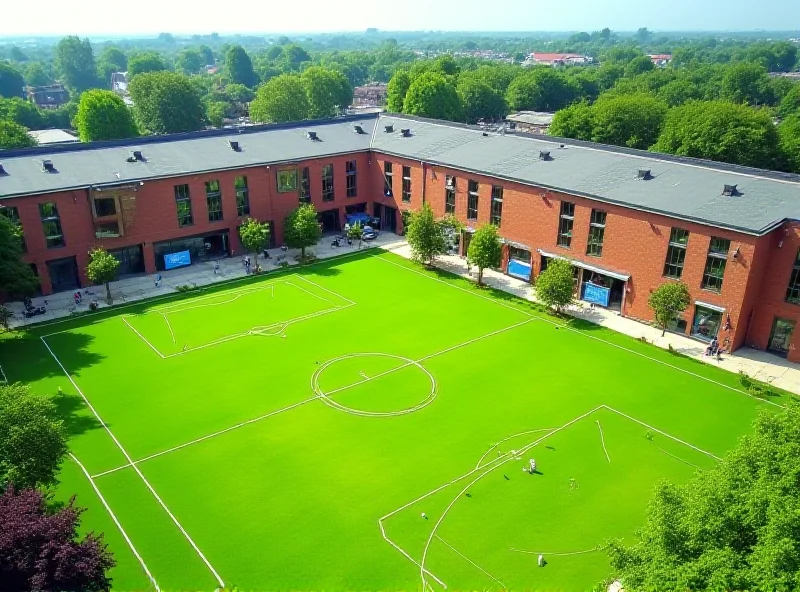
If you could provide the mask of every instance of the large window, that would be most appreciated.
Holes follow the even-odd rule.
[[[39,204],[40,216],[47,248],[57,248],[65,246],[65,242],[63,232],[61,227],[59,214],[56,204],[52,202],[48,202]]]
[[[456,187],[457,181],[455,176],[446,176],[445,189],[445,214],[455,214],[456,208]]]
[[[237,210],[237,216],[242,217],[250,214],[249,194],[247,180],[246,176],[235,177],[234,184],[236,194]]]
[[[798,251],[791,275],[785,298],[788,303],[800,304],[800,249]]]
[[[384,162],[384,195],[387,197],[393,197],[393,171],[391,162]]]
[[[27,251],[22,228],[21,221],[19,215],[18,208],[14,206],[9,206],[5,207],[0,207],[0,215],[4,216],[18,229],[21,243],[21,247],[23,252]]]
[[[322,167],[322,201],[327,202],[333,201],[335,197],[334,194],[334,171],[332,163]]]
[[[593,209],[591,213],[590,225],[587,249],[587,255],[598,257],[602,256],[604,237],[604,233],[606,221],[606,212]]]
[[[295,192],[298,188],[298,177],[296,169],[292,169],[288,170],[277,170],[277,188],[279,193]]]
[[[346,197],[357,197],[357,162],[353,160],[346,162]]]
[[[411,178],[411,168],[408,166],[402,166],[402,202],[410,202],[411,200],[412,189]]]
[[[682,275],[689,235],[688,231],[678,228],[672,228],[671,231],[663,275],[675,279],[680,279]]]
[[[500,228],[502,215],[503,197],[503,187],[499,186],[493,186],[491,196],[491,214],[490,223]]]
[[[467,220],[476,220],[478,217],[479,191],[479,185],[477,181],[469,180],[468,183],[468,192],[467,215]]]
[[[310,175],[309,167],[305,167],[302,169],[301,176],[299,198],[299,202],[307,204],[311,202]]]
[[[722,318],[722,312],[697,304],[695,310],[695,315],[692,327],[691,336],[707,341],[710,341],[716,337],[718,333]]]
[[[112,197],[110,198],[96,198],[93,200],[95,213],[96,217],[103,217],[116,215],[116,200]]]
[[[192,209],[188,184],[174,185],[174,191],[176,203],[177,216],[179,227],[188,226],[193,224]]]
[[[575,203],[565,201],[561,202],[559,224],[557,241],[557,245],[566,248],[570,248],[574,221],[574,217]]]
[[[703,289],[717,292],[721,292],[728,254],[730,247],[730,240],[714,237],[712,237],[710,243],[702,284]]]
[[[222,220],[223,219],[222,206],[222,201],[219,180],[213,180],[205,183],[206,191],[208,215],[208,219],[210,222]]]

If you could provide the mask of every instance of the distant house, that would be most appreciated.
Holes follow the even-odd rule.
[[[127,72],[115,72],[111,74],[111,90],[117,94],[121,96],[127,96],[128,92],[128,85]]]
[[[353,106],[370,107],[375,107],[384,105],[387,97],[387,89],[388,85],[384,83],[373,83],[354,88]]]
[[[60,84],[32,87],[25,87],[26,95],[29,101],[33,102],[38,107],[44,109],[56,109],[69,102],[69,92]]]
[[[65,130],[59,129],[49,129],[47,130],[33,130],[28,132],[28,135],[36,140],[39,145],[50,145],[59,144],[76,143],[80,140],[71,133]]]
[[[588,56],[570,53],[539,53],[535,52],[528,55],[526,59],[522,64],[524,66],[544,65],[546,66],[557,67],[569,65],[584,65],[593,63],[593,58]]]
[[[515,128],[521,131],[540,134],[546,134],[553,120],[554,113],[529,111],[522,111],[517,113],[511,114],[506,117],[506,121],[511,122]]]
[[[648,56],[656,67],[664,67],[668,65],[672,60],[672,55],[668,54],[653,54]]]

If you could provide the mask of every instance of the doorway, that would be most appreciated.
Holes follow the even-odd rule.
[[[789,320],[776,317],[774,320],[767,349],[769,352],[784,358],[786,358],[788,354],[795,325],[794,321]]]
[[[80,282],[77,263],[75,256],[46,262],[50,278],[53,292],[60,292],[80,289]]]
[[[319,222],[321,223],[323,232],[337,232],[341,229],[340,222],[339,209],[328,210],[319,212],[318,215]]]

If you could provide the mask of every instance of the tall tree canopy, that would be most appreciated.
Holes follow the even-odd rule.
[[[800,113],[800,83],[795,83],[792,87],[790,91],[785,94],[779,106],[779,113],[781,117],[788,117],[793,114]]]
[[[353,90],[346,78],[340,73],[317,66],[313,66],[306,69],[301,76],[308,95],[309,111],[308,118],[323,118],[337,115],[337,109],[344,109],[352,102]]]
[[[100,86],[100,81],[98,80],[93,49],[88,39],[81,39],[76,36],[69,36],[60,40],[55,48],[54,57],[56,70],[60,73],[65,84],[70,91],[78,94],[86,90]]]
[[[225,55],[225,72],[228,79],[231,83],[244,85],[251,88],[256,86],[257,80],[250,57],[241,45],[234,45],[229,48]]]
[[[446,79],[444,75],[433,72],[428,72],[417,77],[411,84],[405,97],[403,108],[404,113],[426,117],[457,121],[463,120],[463,111],[460,99],[454,86]]]
[[[556,111],[568,105],[576,99],[576,89],[567,80],[564,76],[552,68],[538,67],[518,77],[509,85],[506,98],[510,107],[515,110]]]
[[[140,130],[158,134],[192,131],[202,129],[205,122],[205,111],[199,93],[196,88],[186,76],[171,72],[149,72],[137,76],[130,82],[129,89],[134,105],[134,114]]]
[[[387,86],[387,107],[388,111],[397,113],[402,112],[405,98],[411,83],[411,78],[409,72],[405,70],[398,70],[391,78]]]
[[[592,139],[597,142],[647,150],[658,139],[667,111],[665,104],[648,94],[612,96],[608,98],[602,97],[593,105],[593,128]]]
[[[495,120],[504,118],[509,111],[505,99],[501,93],[482,80],[475,78],[461,77],[457,87],[457,91],[463,106],[466,123],[474,123],[479,119]]]
[[[38,143],[28,134],[28,130],[24,127],[12,121],[4,121],[0,120],[0,149],[8,150],[18,148],[25,148],[34,146]]]
[[[734,103],[746,103],[752,105],[772,104],[774,98],[771,90],[769,77],[765,69],[757,64],[743,62],[732,66],[727,70],[722,79],[721,92],[721,98]]]
[[[292,70],[299,70],[303,63],[312,61],[311,57],[305,49],[296,44],[290,44],[284,46],[282,50],[281,56],[287,67]]]
[[[27,296],[34,292],[39,286],[39,280],[34,275],[29,265],[22,260],[23,247],[21,229],[15,211],[4,207],[0,207],[0,294],[6,294],[14,297]],[[9,126],[20,127],[15,124],[0,121],[0,147],[4,147],[4,127]],[[34,142],[22,128],[24,136],[28,141]],[[28,146],[9,146],[8,149],[22,147]]]
[[[294,210],[285,218],[284,225],[284,240],[287,246],[301,249],[301,260],[305,260],[305,252],[306,248],[316,245],[319,241],[321,237],[321,230],[316,211],[312,204],[303,204]]]
[[[162,57],[159,53],[152,51],[135,54],[128,60],[128,76],[129,80],[140,74],[144,73],[165,71],[169,68]]]
[[[7,99],[0,99],[0,120],[11,121],[27,128],[36,130],[41,129],[47,126],[47,120],[44,113],[32,103],[17,97]]]
[[[259,122],[284,122],[301,120],[307,118],[310,108],[305,85],[299,76],[287,74],[283,74],[258,87],[256,97],[250,105],[250,115],[253,120]]]
[[[179,53],[175,63],[176,69],[185,74],[197,74],[203,67],[207,65],[204,55],[197,49],[193,48],[188,48],[183,50]]]
[[[52,78],[45,69],[41,62],[30,62],[27,66],[24,73],[25,84],[29,86],[42,86],[50,84],[52,82]]]
[[[780,145],[785,165],[785,169],[792,172],[800,173],[800,111],[781,122],[779,129]]]
[[[98,59],[98,69],[104,85],[109,85],[111,74],[115,72],[125,72],[128,68],[128,59],[124,52],[118,48],[113,46],[107,46],[101,53]]]
[[[111,91],[99,90],[93,90],[82,93],[75,122],[81,141],[85,142],[129,138],[139,135],[130,109],[121,98]]]
[[[625,68],[625,77],[633,77],[648,72],[653,71],[655,67],[652,61],[648,56],[644,55],[637,57],[630,61]]]
[[[22,74],[8,62],[0,61],[0,97],[23,97],[23,92],[24,82]]]
[[[554,116],[552,123],[549,129],[549,135],[591,141],[593,136],[594,124],[594,110],[587,102],[582,102],[570,106],[557,112]]]

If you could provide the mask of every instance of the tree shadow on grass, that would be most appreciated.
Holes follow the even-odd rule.
[[[59,417],[63,421],[64,427],[69,437],[77,436],[92,430],[104,427],[93,414],[81,397],[77,395],[60,392],[51,399],[57,409]]]
[[[6,340],[0,343],[0,359],[9,382],[33,383],[48,378],[65,377],[64,369],[72,375],[102,362],[106,357],[96,351],[92,351],[90,347],[95,338],[84,333],[69,331],[44,338],[47,345],[37,336],[32,334],[22,334],[15,338]],[[48,345],[64,368],[63,370],[48,349]]]

